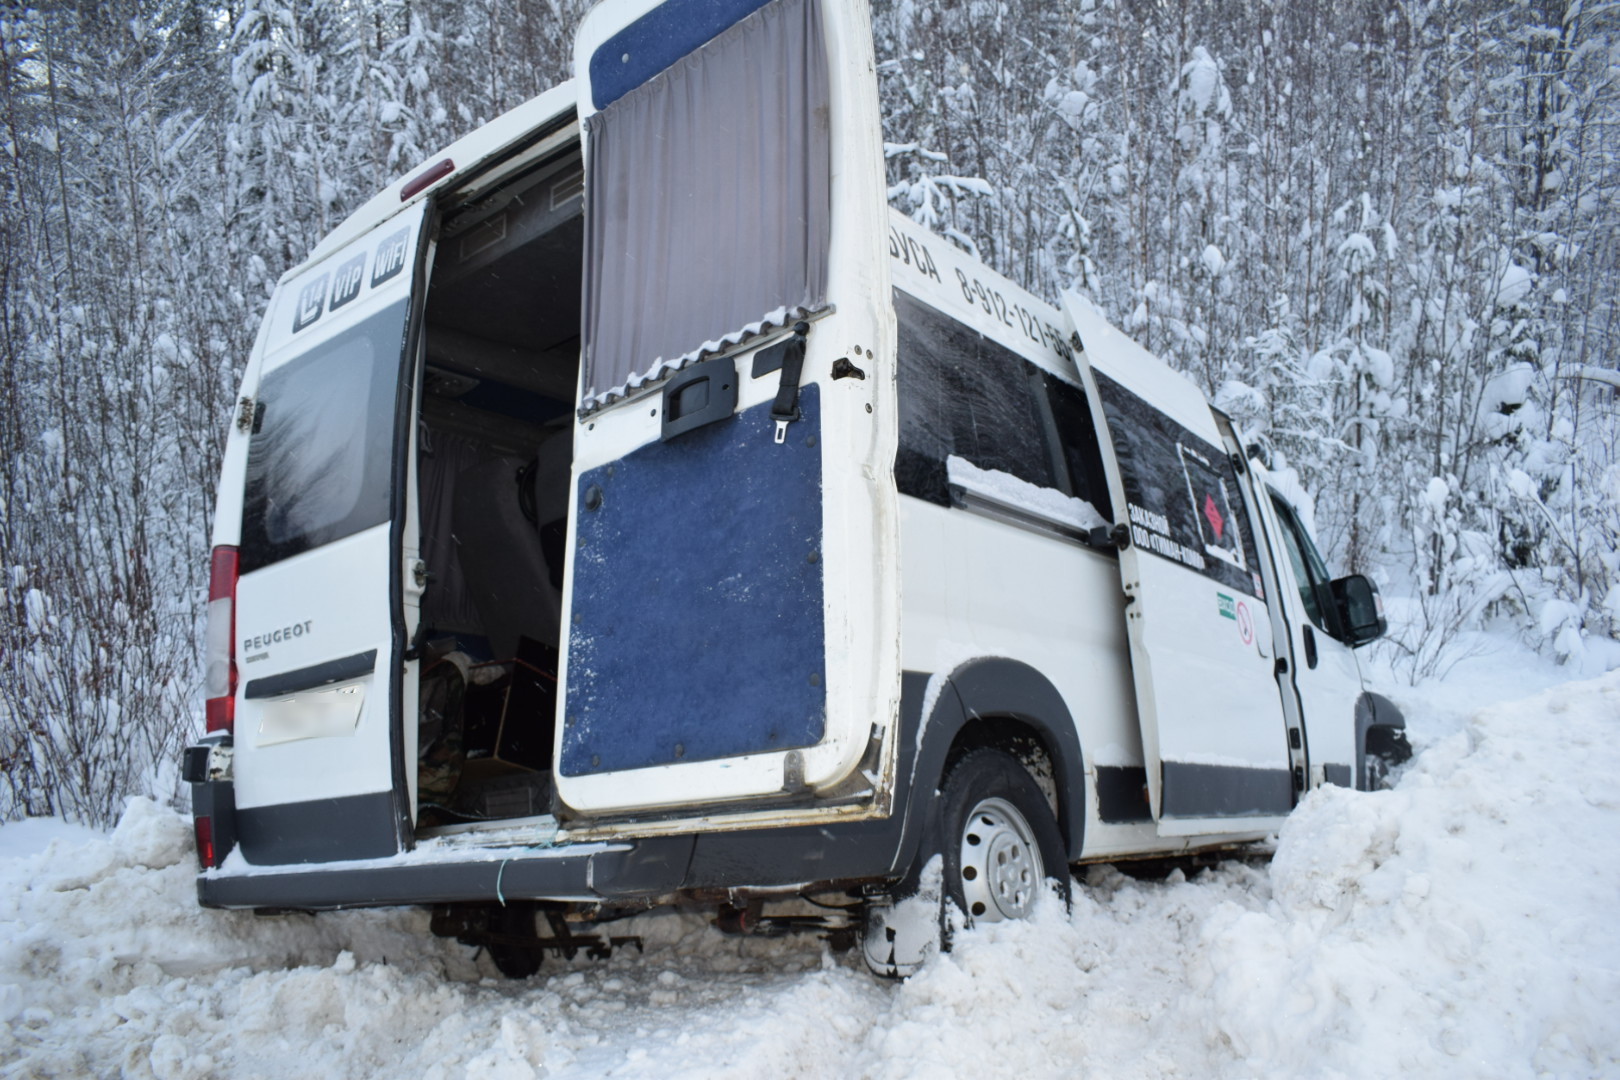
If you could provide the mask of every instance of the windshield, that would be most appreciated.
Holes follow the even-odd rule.
[[[390,470],[396,399],[408,302],[402,300],[266,374],[260,382],[249,449],[240,557],[243,574],[387,521],[390,515]]]

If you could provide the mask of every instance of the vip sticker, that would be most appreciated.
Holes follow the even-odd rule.
[[[336,269],[329,309],[334,311],[356,298],[360,293],[363,282],[366,255],[363,251]]]

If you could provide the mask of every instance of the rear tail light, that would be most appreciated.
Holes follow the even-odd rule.
[[[201,816],[194,819],[197,856],[202,869],[211,869],[216,867],[216,851],[214,843],[212,821],[211,817]]]
[[[206,731],[231,733],[234,728],[234,709],[237,674],[235,655],[235,602],[239,563],[237,547],[219,546],[212,550],[205,639],[205,667]]]

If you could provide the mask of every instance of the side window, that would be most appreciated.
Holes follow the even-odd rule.
[[[1091,410],[1081,390],[1048,374],[1043,373],[1046,393],[1053,413],[1062,460],[1067,469],[1072,495],[1091,504],[1104,519],[1111,522],[1113,518],[1110,497]]]
[[[1176,447],[1191,509],[1191,519],[1197,529],[1205,554],[1219,559],[1241,570],[1251,569],[1254,561],[1246,559],[1242,524],[1234,510],[1234,500],[1242,500],[1227,461],[1223,458],[1213,461],[1195,445],[1179,442]]]
[[[1320,554],[1289,503],[1272,490],[1270,498],[1280,526],[1291,569],[1300,594],[1302,605],[1310,621],[1330,636],[1342,638],[1337,612],[1328,586],[1329,576]]]
[[[1031,365],[1006,348],[900,291],[894,293],[898,322],[900,435],[895,471],[900,492],[948,506],[947,458],[955,454],[983,470],[1002,471],[1041,487],[1058,487],[1045,435],[1045,427],[1029,376]]]
[[[1213,580],[1253,596],[1263,595],[1254,540],[1244,524],[1248,521],[1243,493],[1229,458],[1219,448],[1103,374],[1095,373],[1127,504],[1123,509],[1130,523],[1133,543],[1152,555],[1177,562]]]

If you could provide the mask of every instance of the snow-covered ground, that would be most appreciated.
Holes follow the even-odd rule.
[[[426,913],[400,910],[266,918],[197,909],[187,821],[149,802],[135,801],[110,838],[49,822],[0,828],[0,1076],[529,1078],[534,1077],[1165,1077],[1620,1076],[1620,672],[1530,693],[1567,675],[1513,650],[1461,663],[1444,683],[1402,694],[1421,752],[1392,791],[1367,794],[1329,788],[1312,794],[1287,823],[1271,865],[1236,863],[1154,884],[1091,867],[1068,915],[1048,902],[1033,921],[976,931],[906,984],[882,984],[814,940],[760,941],[724,938],[695,915],[652,915],[613,929],[644,935],[645,954],[626,949],[607,961],[552,961],[528,982],[505,982],[473,950],[429,937]]]

